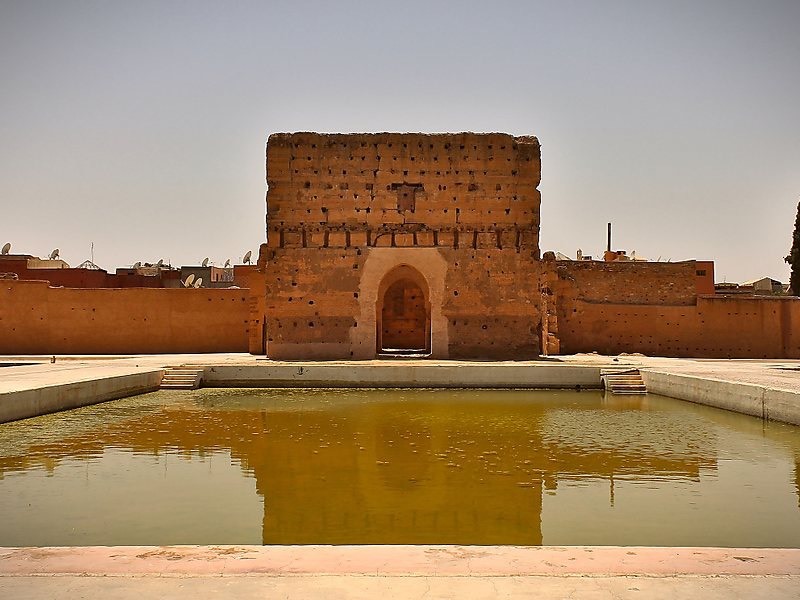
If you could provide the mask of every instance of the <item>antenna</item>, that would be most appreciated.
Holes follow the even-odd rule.
[[[192,286],[192,282],[193,284],[195,277],[195,273],[194,275],[193,273],[188,275],[183,283],[184,287],[188,288]]]
[[[193,287],[195,288],[199,288],[202,286],[203,280],[202,278],[197,278],[197,279],[194,283]]]
[[[251,261],[252,251],[246,251],[248,252],[244,255],[243,262],[245,264],[250,264]]]
[[[164,259],[162,257],[156,264],[157,267],[162,267],[164,263]]]
[[[4,255],[8,255],[10,251],[11,247],[11,243],[10,242],[5,244],[4,245],[0,251],[0,254]]]
[[[207,257],[202,261],[201,265],[202,267],[206,267],[208,266],[209,258]]]
[[[50,253],[49,258],[50,260],[54,260],[58,258],[59,256],[59,252],[60,252],[58,248],[56,248]]]
[[[224,268],[229,268],[231,264],[231,260],[229,259],[227,259],[224,265]]]

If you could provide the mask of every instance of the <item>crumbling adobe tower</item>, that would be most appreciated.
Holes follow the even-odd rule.
[[[384,354],[428,354],[436,358],[523,358],[538,355],[541,345],[539,270],[540,147],[536,137],[515,137],[505,134],[338,134],[296,133],[270,135],[267,147],[267,241],[260,250],[258,284],[251,309],[250,351],[279,359],[369,359]]]

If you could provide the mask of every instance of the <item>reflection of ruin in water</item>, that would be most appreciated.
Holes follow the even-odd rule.
[[[607,481],[609,502],[613,502],[614,480],[695,481],[717,470],[717,438],[702,419],[650,408],[648,399],[605,399],[598,393],[556,393],[553,400],[525,401],[526,392],[460,392],[455,398],[449,390],[399,390],[378,401],[371,391],[339,390],[267,391],[268,399],[249,390],[204,390],[194,401],[176,400],[154,410],[130,411],[125,418],[68,436],[67,440],[30,446],[24,455],[0,457],[0,468],[4,474],[40,464],[54,469],[60,459],[98,456],[107,448],[129,449],[135,453],[201,455],[227,450],[256,481],[257,492],[264,500],[262,539],[265,544],[418,544],[431,543],[540,545],[542,541],[542,495],[564,481]]]

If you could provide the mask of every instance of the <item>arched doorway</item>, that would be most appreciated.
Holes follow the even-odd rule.
[[[429,354],[431,347],[431,314],[427,288],[423,277],[411,267],[401,266],[386,276],[379,289],[378,305],[376,310],[377,340],[377,353],[382,354]]]

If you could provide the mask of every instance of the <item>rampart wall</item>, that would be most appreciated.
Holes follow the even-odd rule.
[[[578,299],[591,303],[651,304],[668,305],[694,305],[696,298],[696,269],[695,260],[677,263],[645,262],[553,261],[546,261],[549,270],[554,269],[555,279],[550,279],[552,289],[563,299]]]
[[[110,354],[232,352],[247,351],[248,290],[174,289],[140,288],[114,289],[79,289],[50,287],[47,282],[0,280],[0,354]]]
[[[694,296],[696,266],[693,261],[682,263],[603,263],[558,261],[548,263],[551,267],[546,278],[553,297],[555,332],[561,353],[598,352],[602,354],[637,353],[656,356],[735,358],[800,358],[800,299],[788,297],[758,298],[715,296]]]
[[[578,301],[573,305],[575,311],[571,318],[558,325],[561,353],[598,352],[602,354],[637,353],[655,356],[714,358],[800,358],[800,299],[781,298],[699,297],[696,306],[679,307],[673,306],[622,304],[594,304]]]

